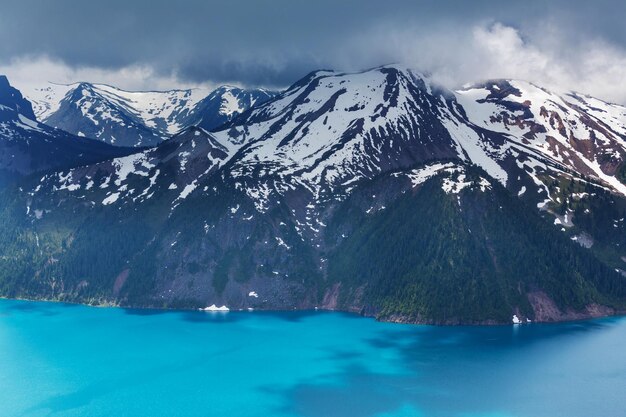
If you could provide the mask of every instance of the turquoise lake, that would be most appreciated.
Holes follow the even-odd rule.
[[[171,312],[88,307],[53,303],[0,300],[0,416],[103,416],[340,417],[442,416],[483,417],[626,417],[626,317],[563,324],[490,327],[440,327],[391,324],[347,314],[323,312],[231,312],[227,313]]]

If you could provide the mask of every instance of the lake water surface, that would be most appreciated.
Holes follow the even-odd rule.
[[[0,300],[0,417],[25,416],[110,416],[329,417],[404,417],[409,416],[462,417],[626,417],[626,318],[614,318],[565,324],[488,327],[441,327],[388,324],[347,314],[320,312],[267,313],[232,312],[228,313],[170,312],[98,308],[51,303]]]

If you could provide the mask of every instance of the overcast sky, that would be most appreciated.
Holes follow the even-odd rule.
[[[13,83],[24,88],[50,81],[65,83],[80,81],[104,82],[128,89],[161,89],[230,83],[248,86],[285,87],[315,69],[358,70],[388,63],[402,63],[431,74],[438,81],[450,87],[489,78],[521,78],[558,90],[572,89],[626,105],[626,2],[619,0],[555,0],[547,1],[459,0],[451,1],[437,0],[371,0],[249,0],[197,1],[119,0],[97,1],[59,0],[0,0],[0,72],[8,75]]]

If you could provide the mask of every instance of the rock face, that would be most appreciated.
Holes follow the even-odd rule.
[[[223,86],[213,91],[205,89],[136,92],[126,91],[107,85],[82,82],[70,85],[51,84],[28,92],[28,96],[33,101],[36,114],[39,120],[51,126],[59,128],[76,135],[95,139],[118,146],[152,146],[188,127],[196,125],[208,130],[214,129],[231,120],[255,104],[259,104],[271,98],[275,93],[262,89],[243,89],[235,87]]]
[[[411,69],[386,66],[359,73],[314,72],[268,101],[253,106],[214,131],[191,126],[156,146],[124,157],[36,176],[22,183],[22,191],[4,202],[0,213],[5,230],[0,241],[0,290],[3,294],[139,306],[200,308],[211,305],[239,308],[284,309],[316,307],[354,311],[388,320],[435,323],[510,323],[513,315],[534,320],[555,320],[621,311],[626,305],[626,282],[615,270],[623,253],[626,205],[623,178],[625,128],[620,107],[577,96],[560,97],[530,85],[498,80],[458,92],[447,91]],[[573,238],[584,234],[594,241],[592,248],[582,248]]]
[[[527,294],[532,307],[534,315],[536,321],[543,322],[567,321],[607,316],[617,313],[612,308],[594,303],[586,305],[582,311],[578,311],[570,309],[562,311],[548,295],[542,292],[534,292]]]

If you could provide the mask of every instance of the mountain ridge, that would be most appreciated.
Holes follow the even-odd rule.
[[[47,279],[33,282],[32,273],[19,259],[10,264],[0,262],[0,290],[5,293],[134,306],[199,308],[213,304],[239,308],[285,309],[315,307],[355,311],[389,320],[437,323],[507,323],[512,315],[525,319],[547,321],[624,312],[626,283],[622,275],[626,204],[618,175],[625,158],[620,124],[582,123],[599,117],[560,105],[560,96],[529,94],[520,102],[503,93],[493,94],[487,90],[448,91],[409,69],[384,66],[357,73],[315,71],[268,101],[252,107],[215,132],[192,126],[151,149],[117,159],[33,178],[14,199],[5,203],[1,217],[25,243],[25,252],[33,256],[36,274]],[[97,249],[88,243],[99,236],[108,243]],[[15,247],[5,240],[7,254],[14,256]],[[589,249],[578,244],[593,241]],[[61,235],[48,231],[63,228]]]
[[[133,149],[118,148],[93,140],[77,137],[61,130],[36,122],[30,102],[23,97],[19,91],[11,86],[5,76],[0,78],[0,183],[2,187],[15,182],[21,177],[52,169],[64,169],[96,162],[132,153]]]
[[[80,136],[89,137],[120,146],[153,146],[186,127],[193,125],[200,125],[206,129],[211,130],[228,121],[234,116],[253,104],[271,97],[274,93],[264,89],[243,89],[231,86],[223,86],[213,90],[203,88],[167,90],[163,91],[126,91],[110,85],[85,82],[68,84],[58,84],[50,83],[45,87],[31,89],[27,94],[35,104],[35,112],[42,122]]]

